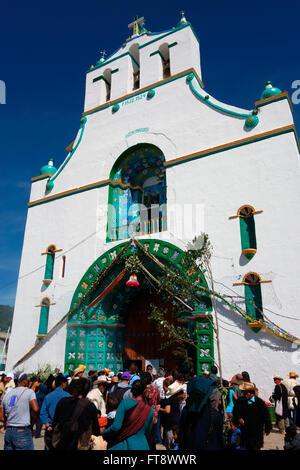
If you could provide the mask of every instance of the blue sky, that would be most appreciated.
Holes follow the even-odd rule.
[[[182,9],[192,25],[200,41],[202,76],[206,91],[220,101],[243,108],[251,109],[259,98],[267,80],[271,80],[273,84],[293,96],[292,82],[300,79],[299,52],[299,24],[300,6],[293,2],[271,1],[267,3],[255,0],[248,2],[218,0],[211,2],[176,0],[171,2],[162,0],[101,2],[94,0],[69,0],[45,2],[32,1],[22,2],[18,0],[1,6],[0,57],[0,80],[6,83],[6,104],[0,104],[0,152],[2,159],[2,183],[0,187],[0,210],[1,220],[0,243],[0,304],[14,305],[30,188],[30,178],[39,174],[39,168],[53,157],[57,167],[67,155],[65,148],[76,137],[83,108],[86,70],[98,60],[103,49],[110,55],[131,35],[127,27],[135,15],[145,16],[145,27],[152,32],[159,32],[177,25]],[[300,127],[300,104],[294,104],[294,119],[299,133]]]

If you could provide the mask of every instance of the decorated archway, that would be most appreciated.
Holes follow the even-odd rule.
[[[94,369],[100,370],[106,367],[115,371],[122,370],[129,360],[138,360],[144,367],[147,361],[168,367],[175,366],[175,361],[170,348],[164,352],[160,350],[161,339],[153,323],[148,318],[150,304],[162,302],[155,288],[155,284],[165,268],[186,277],[197,277],[200,286],[207,287],[205,277],[200,273],[195,273],[183,264],[184,252],[173,244],[158,239],[144,239],[142,240],[130,240],[115,246],[103,254],[89,267],[76,288],[70,308],[72,313],[68,316],[65,362],[65,372],[73,371],[80,364],[84,364],[88,370]],[[179,319],[180,324],[195,331],[199,345],[193,359],[197,373],[210,368],[213,362],[213,331],[211,319],[211,302],[208,294],[203,294],[198,304]],[[139,286],[132,288],[126,284],[130,275],[125,266],[127,261],[133,254],[137,254],[145,270],[138,275]],[[172,315],[172,305],[169,305],[170,318]]]
[[[166,177],[164,165],[165,158],[160,149],[152,144],[143,143],[131,147],[121,154],[115,163],[110,173],[108,214],[107,235],[107,241],[114,241],[127,239],[133,235],[144,235],[165,231],[167,226],[166,213]]]

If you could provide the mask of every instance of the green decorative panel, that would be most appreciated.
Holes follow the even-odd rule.
[[[210,371],[211,367],[214,363],[214,339],[212,321],[212,315],[205,315],[196,320],[196,327],[195,325],[198,348],[197,351],[197,374],[200,375],[205,371]]]
[[[124,242],[112,248],[100,256],[89,268],[78,284],[71,303],[72,312],[68,318],[65,360],[65,372],[73,370],[80,364],[85,364],[88,369],[94,369],[98,370],[107,367],[116,371],[121,369],[123,365],[124,337],[125,322],[124,315],[124,307],[130,295],[134,295],[134,291],[128,287],[129,291],[124,290],[124,283],[113,287],[115,279],[123,272],[126,258],[138,251],[146,265],[151,265],[151,270],[161,271],[162,266],[166,266],[186,277],[192,278],[202,286],[208,288],[204,277],[184,266],[183,261],[184,252],[170,243],[155,239],[144,239],[139,241],[138,247],[128,242]],[[211,304],[209,296],[202,293],[200,297],[201,301],[196,310],[186,321],[196,320],[199,312],[211,312]],[[90,305],[101,294],[106,291],[108,293],[91,307]],[[204,344],[203,349],[208,347]],[[210,330],[208,334],[212,336]]]

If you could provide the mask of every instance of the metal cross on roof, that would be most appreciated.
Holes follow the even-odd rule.
[[[128,26],[129,29],[133,29],[133,35],[138,35],[139,33],[139,25],[142,25],[144,22],[144,17],[139,18],[138,15],[134,17],[134,21],[128,25]]]

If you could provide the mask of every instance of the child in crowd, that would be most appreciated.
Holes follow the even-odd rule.
[[[170,441],[169,446],[170,450],[174,450],[175,451],[179,450],[179,425],[174,425],[172,428],[172,434],[174,434],[170,437]]]
[[[235,450],[244,450],[241,446],[241,431],[238,423],[231,418],[230,423],[230,449]]]
[[[118,406],[119,406],[120,400],[115,396],[110,394],[108,395],[107,406],[107,427],[111,426],[113,424]]]

